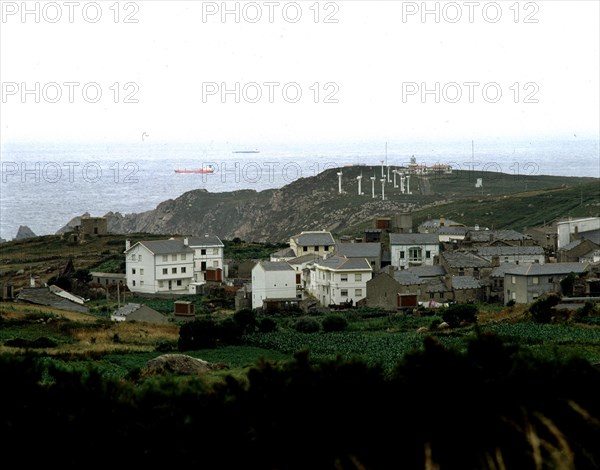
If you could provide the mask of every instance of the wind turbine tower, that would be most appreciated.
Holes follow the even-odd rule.
[[[375,176],[371,176],[370,179],[372,183],[372,198],[375,198],[375,182],[376,178]]]
[[[362,182],[362,178],[363,178],[362,174],[356,177],[356,178],[358,181],[358,194],[359,196],[364,194],[362,191],[362,185],[361,187]]]
[[[338,184],[339,194],[341,194],[343,193],[342,188],[342,177],[343,173],[341,171],[337,173],[338,177]]]

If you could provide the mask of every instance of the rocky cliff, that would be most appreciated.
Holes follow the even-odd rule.
[[[378,216],[390,216],[396,213],[434,206],[449,200],[466,199],[481,196],[482,191],[475,188],[475,177],[481,177],[481,172],[475,175],[470,172],[456,172],[451,175],[438,175],[426,177],[411,176],[410,187],[412,194],[401,194],[399,188],[394,188],[393,180],[385,187],[385,201],[381,197],[381,167],[354,166],[329,170],[315,176],[299,179],[279,189],[261,191],[245,190],[221,193],[211,193],[202,189],[187,192],[175,199],[164,201],[153,210],[135,214],[107,213],[109,233],[140,233],[194,235],[213,233],[224,239],[240,238],[248,241],[271,242],[285,242],[292,235],[305,230],[328,230],[337,232],[366,223]],[[514,175],[490,174],[484,176],[485,191],[488,196],[520,191],[524,182]],[[528,185],[530,190],[558,187],[565,182],[566,178],[546,176],[529,177]],[[338,191],[338,171],[342,171],[342,195]],[[362,195],[358,196],[358,182],[356,178],[362,174]],[[372,176],[376,176],[375,185],[376,198],[372,198]],[[574,185],[583,182],[584,178],[571,178]]]

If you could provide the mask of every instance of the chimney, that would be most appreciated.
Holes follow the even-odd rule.
[[[186,236],[186,238],[184,238],[183,242],[185,246],[189,246],[189,240]]]
[[[439,222],[439,226],[442,227],[446,226],[445,225],[445,218],[444,216],[440,216]]]
[[[129,250],[131,246],[130,240],[126,240],[125,243],[125,251]]]

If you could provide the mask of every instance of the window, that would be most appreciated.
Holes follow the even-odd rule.
[[[516,284],[516,276],[512,275],[514,276],[511,276],[511,282],[512,284]]]
[[[177,256],[178,255],[174,254],[172,256],[172,261],[177,261]]]
[[[162,257],[162,261],[164,262],[168,262],[168,255],[163,255]]]
[[[444,292],[440,292],[439,297],[440,299],[444,299]]]
[[[405,257],[405,253],[404,251],[400,251],[400,259],[404,259]]]
[[[535,276],[537,277],[533,277],[532,279],[532,283],[535,285],[539,284],[539,277]]]
[[[307,252],[308,248],[307,246],[304,246],[303,249],[304,252]]]
[[[132,268],[132,274],[136,274],[136,269],[134,268]]]
[[[356,273],[355,276],[355,281],[358,282],[362,281],[362,274],[360,273]]]
[[[181,254],[180,259],[182,260],[180,261],[185,261],[186,259],[186,254]]]
[[[177,273],[177,269],[178,268],[174,267],[172,269],[172,274],[176,274]]]
[[[162,273],[163,275],[167,275],[168,273],[168,268],[163,268]]]
[[[327,245],[324,246],[324,251],[329,251],[329,246]]]
[[[144,275],[144,269],[140,269],[140,275]]]
[[[218,255],[219,253],[219,249],[217,248],[213,248],[212,250],[212,254],[214,255]]]
[[[213,261],[213,266],[214,268],[218,268],[219,264],[220,263],[216,260]]]
[[[138,261],[142,261],[142,256],[140,253],[138,256]]]
[[[319,246],[314,246],[314,251],[317,252],[319,251]]]
[[[200,251],[201,255],[206,255],[206,249],[201,249]]]
[[[142,281],[144,280],[140,281],[140,286],[144,285],[144,281]]]
[[[159,284],[160,289],[161,288],[164,286],[164,282],[163,281],[159,281],[158,286]]]
[[[431,251],[426,251],[426,258],[429,259],[431,258]]]
[[[553,277],[549,277],[548,280],[549,283],[553,283]]]
[[[361,297],[362,295],[362,289],[355,289],[355,296],[357,297]]]
[[[136,281],[134,279],[132,282],[133,287],[134,286],[136,285]]]
[[[186,273],[186,267],[181,267],[181,273]]]
[[[177,280],[177,286],[181,286],[182,285],[182,281],[181,280]]]
[[[137,255],[133,254],[132,254],[130,259],[133,261],[135,261],[136,258],[134,257]]]
[[[348,289],[341,289],[340,294],[343,297],[347,297],[348,295]]]
[[[341,281],[343,282],[347,282],[348,280],[348,274],[341,274]]]
[[[513,300],[516,300],[516,292],[512,292],[511,297]]]
[[[435,294],[434,292],[430,292],[429,294],[429,298],[432,299],[434,299],[435,295]]]
[[[422,249],[419,247],[413,247],[409,249],[409,261],[422,261]]]

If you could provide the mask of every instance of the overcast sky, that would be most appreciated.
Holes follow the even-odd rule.
[[[155,141],[196,142],[238,140],[253,142],[329,142],[414,139],[475,139],[506,137],[597,138],[600,126],[599,81],[599,1],[477,2],[379,2],[375,1],[299,2],[258,2],[142,1],[130,2],[24,2],[30,12],[23,12],[23,2],[2,2],[0,70],[2,84],[1,137],[3,143],[18,141],[139,141],[144,132]]]

